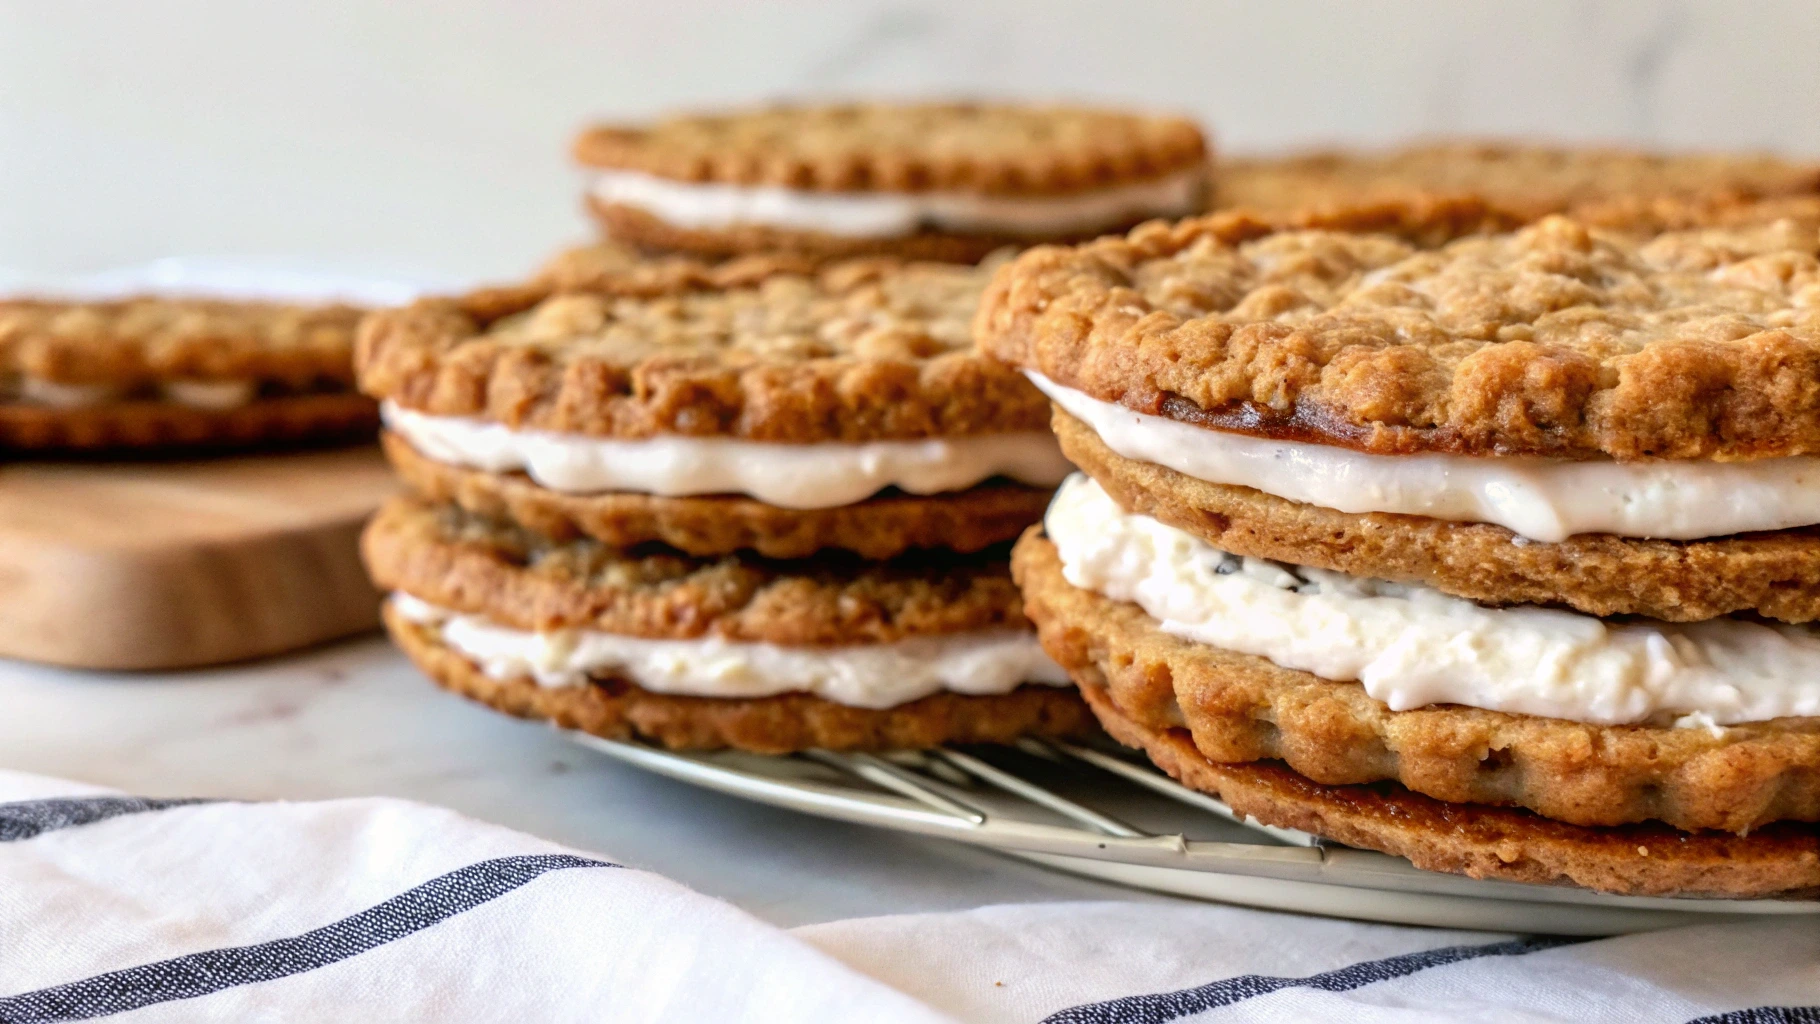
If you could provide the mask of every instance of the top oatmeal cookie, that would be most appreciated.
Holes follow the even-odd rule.
[[[363,326],[356,352],[360,385],[370,395],[430,414],[483,417],[509,426],[634,439],[662,435],[723,436],[775,442],[870,441],[1047,429],[1047,402],[1017,372],[974,352],[969,323],[994,264],[979,267],[875,258],[840,262],[808,274],[780,268],[730,287],[705,287],[684,275],[668,293],[637,296],[539,286],[477,293],[463,299],[433,299],[373,315]]]
[[[1492,143],[1436,143],[1382,152],[1319,152],[1287,157],[1222,161],[1218,168],[1215,207],[1269,212],[1341,206],[1406,198],[1419,194],[1477,195],[1529,219],[1619,197],[1697,199],[1712,197],[1755,198],[1820,193],[1820,164],[1793,162],[1762,154],[1664,154],[1608,149],[1583,149]]]
[[[800,190],[856,192],[958,191],[992,195],[1057,195],[1138,181],[1197,166],[1205,159],[1206,144],[1198,128],[1186,119],[1082,108],[962,103],[781,106],[766,109],[676,116],[645,126],[597,126],[584,133],[575,143],[574,154],[583,165],[614,170],[634,170],[678,181],[780,186]]]
[[[1245,215],[1219,214],[1068,248],[1044,247],[1027,252],[995,277],[975,325],[986,352],[1106,401],[1216,429],[1334,444],[1382,454],[1421,452],[1569,457],[1744,459],[1820,452],[1820,220],[1736,216],[1722,226],[1664,230],[1659,223],[1608,229],[1558,215],[1517,230],[1487,230],[1445,203],[1434,203],[1397,222],[1384,208],[1328,215],[1315,227],[1273,226]]]
[[[113,301],[0,300],[0,378],[15,376],[63,384],[107,384],[125,387],[176,380],[249,380],[291,383],[352,383],[351,353],[360,310],[345,306],[304,306],[275,303],[142,297]]]

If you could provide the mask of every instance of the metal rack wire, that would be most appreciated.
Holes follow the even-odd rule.
[[[1060,869],[1156,890],[1276,908],[1409,923],[1599,934],[1641,930],[1726,915],[1820,914],[1820,902],[1761,900],[1750,901],[1612,896],[1573,887],[1481,880],[1420,870],[1399,858],[1334,844],[1308,833],[1265,825],[1238,814],[1220,800],[1185,787],[1120,750],[1029,738],[1013,748],[947,748],[874,754],[818,750],[772,757],[731,752],[683,753],[569,732],[569,738],[618,760],[696,785],[796,811],[987,847]]]

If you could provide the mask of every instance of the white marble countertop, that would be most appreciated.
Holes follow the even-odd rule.
[[[0,661],[0,767],[58,776],[152,796],[215,796],[251,799],[308,799],[382,794],[429,802],[660,872],[783,926],[861,916],[964,908],[994,903],[1096,898],[1165,899],[1077,878],[956,844],[833,822],[749,803],[650,775],[573,745],[542,725],[508,718],[440,691],[379,638],[364,638],[296,656],[228,668],[165,674],[91,673]]]

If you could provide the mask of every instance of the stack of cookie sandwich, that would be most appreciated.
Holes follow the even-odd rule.
[[[360,310],[340,305],[307,306],[260,302],[146,297],[104,301],[0,299],[0,450],[45,451],[166,448],[282,441],[348,439],[370,433],[377,423],[374,403],[353,388],[352,348]]]
[[[973,265],[1006,242],[1055,241],[1193,211],[1202,200],[1206,147],[1193,125],[1174,119],[1074,109],[954,105],[787,107],[589,130],[576,145],[608,243],[562,254],[528,284],[376,315],[362,331],[360,385],[385,404],[385,449],[413,493],[382,511],[364,538],[370,571],[391,597],[385,619],[397,642],[439,683],[504,710],[596,733],[700,749],[894,748],[1093,732],[1093,718],[1036,638],[1008,569],[1009,542],[1039,517],[1068,467],[1047,427],[1047,401],[1019,373],[976,354],[969,325],[993,265]]]
[[[1217,794],[1249,816],[1476,877],[1574,883],[1616,893],[1755,896],[1820,890],[1820,458],[1820,205],[1810,201],[1708,225],[1672,215],[1613,229],[1556,216],[1513,231],[1459,203],[1326,216],[1320,227],[1278,227],[1222,214],[1076,247],[1035,249],[1004,269],[984,299],[976,330],[989,353],[1020,368],[1050,396],[1062,449],[1080,469],[1013,554],[1028,613],[1108,730],[1190,786]]]
[[[675,116],[649,125],[595,127],[577,138],[573,153],[591,176],[588,204],[612,239],[645,250],[684,251],[715,257],[786,250],[822,258],[875,254],[971,263],[1004,246],[1089,238],[1158,217],[1180,218],[1203,208],[1208,148],[1196,125],[1180,118],[1074,107],[949,103],[786,106],[730,113]]]
[[[975,355],[968,325],[991,268],[865,258],[810,271],[760,258],[721,266],[669,260],[661,271],[595,282],[612,287],[565,291],[548,283],[377,313],[363,328],[358,355],[361,386],[384,403],[386,451],[413,492],[382,510],[363,541],[370,572],[391,597],[384,617],[395,639],[436,682],[498,708],[610,737],[640,737],[673,746],[784,752],[806,748],[892,748],[1082,732],[1092,720],[1025,620],[1007,562],[1009,542],[1040,514],[1067,467],[1047,429],[1047,403],[1016,372]]]

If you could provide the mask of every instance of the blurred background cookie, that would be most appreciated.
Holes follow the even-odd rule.
[[[88,668],[163,669],[212,664],[283,652],[375,627],[378,598],[361,572],[356,541],[360,524],[394,488],[374,443],[378,404],[354,389],[353,345],[366,305],[396,301],[411,289],[401,282],[200,260],[171,260],[75,277],[0,274],[0,358],[0,512],[0,573],[9,583],[0,620],[0,655]]]
[[[786,106],[732,112],[676,115],[642,126],[601,125],[584,132],[574,144],[574,156],[590,173],[588,204],[610,237],[639,247],[720,255],[780,250],[826,257],[876,253],[972,263],[1000,246],[1091,237],[1156,217],[1181,217],[1201,207],[1205,185],[1206,143],[1196,125],[1186,119],[1112,110],[996,104],[874,104]]]
[[[1663,152],[1601,147],[1575,147],[1519,142],[1436,141],[1392,149],[1315,151],[1282,156],[1226,159],[1218,163],[1212,206],[1275,213],[1409,200],[1420,195],[1476,196],[1526,219],[1610,200],[1744,200],[1820,194],[1820,162],[1795,160],[1765,153]]]
[[[348,440],[371,432],[377,425],[376,405],[353,389],[351,349],[361,310],[347,305],[304,305],[218,300],[143,297],[116,301],[0,300],[0,447],[19,450],[189,447],[245,445],[259,442]]]

